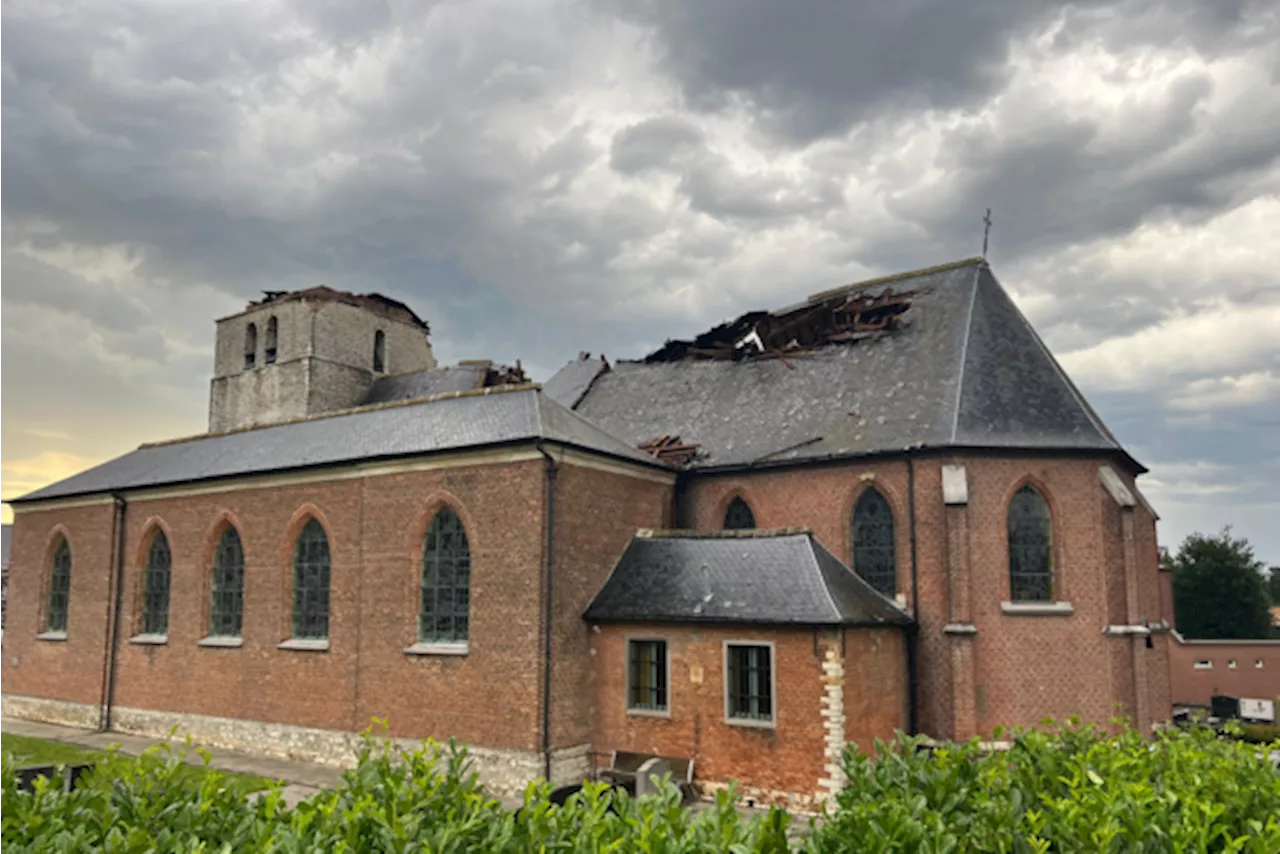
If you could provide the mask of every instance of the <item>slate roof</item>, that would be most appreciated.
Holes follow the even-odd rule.
[[[488,368],[488,364],[475,363],[445,366],[409,373],[382,377],[375,381],[361,403],[366,405],[428,397],[449,393],[473,390],[482,387]]]
[[[187,483],[222,478],[287,471],[361,461],[423,455],[438,452],[542,439],[663,469],[665,465],[612,437],[548,397],[535,386],[501,388],[399,405],[394,404],[282,424],[141,447],[123,456],[18,498],[15,502]]]
[[[783,360],[622,362],[584,382],[584,365],[571,363],[545,385],[561,402],[633,446],[667,434],[702,446],[693,468],[739,467],[900,451],[909,447],[1085,450],[1118,452],[1140,471],[1069,379],[983,261],[971,260],[856,287],[870,294],[911,291],[915,294],[897,328],[847,344],[831,345]]]
[[[794,530],[702,533],[676,532],[665,534],[641,532],[633,538],[604,586],[585,611],[584,618],[594,622],[661,622],[758,624],[808,626],[906,626],[912,617],[872,588],[817,541],[810,532]]]

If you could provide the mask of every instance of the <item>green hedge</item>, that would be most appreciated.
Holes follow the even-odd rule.
[[[341,785],[287,809],[278,788],[247,797],[214,770],[196,779],[180,770],[184,753],[160,749],[136,759],[116,756],[104,761],[85,785],[68,794],[43,780],[32,793],[18,791],[12,758],[4,756],[2,822],[4,851],[298,852],[620,852],[983,852],[1280,851],[1280,774],[1250,745],[1199,731],[1171,731],[1149,741],[1130,731],[1114,736],[1072,724],[1049,732],[1019,732],[1008,751],[984,754],[975,743],[928,751],[919,739],[901,737],[873,759],[850,751],[845,758],[849,782],[831,813],[815,823],[795,828],[779,809],[749,820],[741,818],[730,795],[722,794],[711,808],[695,814],[681,807],[676,789],[638,801],[598,785],[588,785],[562,808],[549,803],[549,786],[529,786],[522,811],[509,813],[466,772],[466,752],[432,743],[410,753],[369,735],[355,769],[345,774]]]

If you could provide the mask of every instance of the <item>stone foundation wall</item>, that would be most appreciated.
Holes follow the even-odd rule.
[[[117,707],[112,710],[112,731],[161,739],[190,737],[193,742],[209,747],[346,768],[354,766],[361,738],[358,733],[238,719]],[[530,781],[541,779],[545,765],[539,751],[502,750],[466,745],[472,769],[491,793],[499,795],[519,794]],[[84,728],[97,728],[100,714],[97,706],[5,694],[1,714],[24,719]],[[580,745],[552,752],[552,781],[557,785],[581,781],[589,772],[591,745]],[[391,741],[406,749],[416,749],[422,742],[398,737]]]

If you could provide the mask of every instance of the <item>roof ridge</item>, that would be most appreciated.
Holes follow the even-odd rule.
[[[806,535],[812,539],[813,531],[807,525],[766,529],[747,529],[712,531],[703,531],[691,529],[639,529],[633,537],[641,539],[758,539],[787,536]]]
[[[810,295],[807,299],[808,302],[815,302],[853,289],[912,278],[955,269],[970,265],[985,263],[985,259],[979,256],[972,256],[967,258],[909,271],[886,275],[839,286]]]
[[[964,384],[968,346],[972,331],[972,323],[980,281],[981,267],[977,267],[975,270],[969,307],[966,319],[959,362],[959,377],[955,401],[955,408],[950,442],[955,443],[958,435],[958,425],[963,398]]]
[[[540,383],[530,383],[493,386],[484,388],[441,393],[434,395],[377,403],[303,416],[267,424],[247,426],[224,431],[211,432],[140,444],[136,450],[154,448],[278,427],[400,407],[431,403],[449,399],[484,396],[510,392],[541,390]]]

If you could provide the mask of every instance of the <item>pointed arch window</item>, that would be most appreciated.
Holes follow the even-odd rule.
[[[264,364],[270,364],[275,363],[277,355],[278,322],[276,316],[271,316],[267,322],[264,345]]]
[[[466,643],[469,636],[469,600],[471,560],[467,535],[461,520],[451,508],[443,508],[433,519],[425,535],[421,578],[418,638],[420,642],[451,643]]]
[[[1032,484],[1024,484],[1013,496],[1008,509],[1008,541],[1011,600],[1016,601],[1053,601],[1052,524],[1048,505],[1043,495]]]
[[[891,507],[881,492],[871,486],[863,492],[856,503],[852,519],[853,569],[878,592],[892,600],[896,593],[895,531]]]
[[[244,347],[244,366],[246,370],[254,368],[256,361],[257,339],[257,326],[251,322],[246,328]]]
[[[66,632],[68,625],[70,582],[71,572],[71,555],[68,542],[62,537],[54,554],[51,567],[47,606],[45,614],[44,632]]]
[[[386,358],[386,347],[385,334],[382,330],[375,331],[373,362],[373,371],[381,373],[385,370]]]
[[[330,551],[324,529],[316,519],[312,518],[305,524],[296,541],[294,553],[294,586],[292,624],[292,636],[296,639],[327,639],[329,623],[330,587]]]
[[[167,538],[163,530],[157,530],[148,551],[144,580],[142,620],[141,633],[148,635],[167,635],[168,626],[171,568],[171,552]]]
[[[723,524],[724,530],[747,530],[754,529],[756,525],[753,512],[747,502],[741,496],[733,498],[726,509]]]
[[[244,560],[242,541],[235,527],[229,525],[220,538],[214,553],[212,569],[209,633],[210,637],[240,637],[242,632],[242,623]]]

